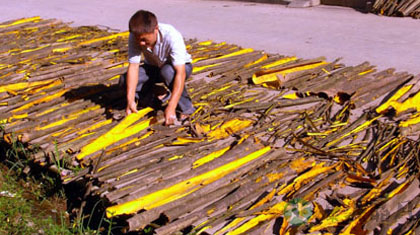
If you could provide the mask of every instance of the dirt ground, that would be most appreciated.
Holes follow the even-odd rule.
[[[106,0],[53,0],[0,0],[0,21],[38,15],[47,18],[57,18],[66,21],[72,21],[76,25],[101,25],[121,30],[127,30],[127,22],[131,15],[138,9],[146,9],[156,13],[161,22],[170,23],[180,30],[186,38],[196,38],[201,40],[212,39],[216,41],[225,41],[247,47],[285,55],[293,55],[307,59],[325,55],[329,61],[342,56],[342,62],[348,65],[357,65],[367,60],[381,69],[393,67],[400,71],[407,71],[415,74],[420,73],[419,63],[420,59],[420,20],[409,18],[395,18],[379,16],[372,14],[365,14],[350,8],[327,6],[297,9],[281,5],[259,4],[248,2],[205,0],[122,0],[118,1]]]

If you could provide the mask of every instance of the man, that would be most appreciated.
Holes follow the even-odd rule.
[[[182,36],[173,26],[166,24],[158,23],[156,16],[151,12],[143,10],[139,10],[130,18],[129,25],[129,50],[128,48],[129,63],[126,78],[122,77],[126,84],[127,98],[126,115],[137,111],[137,106],[136,99],[140,99],[138,94],[142,89],[144,84],[151,79],[154,82],[162,81],[172,91],[167,93],[165,97],[161,97],[161,100],[169,100],[165,112],[165,125],[173,125],[177,118],[176,115],[177,106],[181,112],[180,118],[184,119],[195,111],[190,98],[185,87],[185,80],[192,73],[191,57],[186,50],[185,44]],[[140,66],[141,54],[143,54],[145,63]]]

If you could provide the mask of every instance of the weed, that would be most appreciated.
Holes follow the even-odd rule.
[[[12,136],[12,143],[9,149],[7,149],[6,154],[6,162],[12,167],[9,167],[9,175],[12,170],[16,170],[20,174],[24,168],[27,164],[27,152],[24,146],[21,142],[15,140],[13,133]]]
[[[51,216],[44,213],[40,213],[34,210],[34,201],[24,196],[26,192],[19,184],[14,177],[4,174],[2,183],[0,187],[0,191],[3,195],[0,198],[0,234],[11,234],[37,234],[41,233],[48,234],[71,234],[67,228],[64,218],[64,216],[61,224],[56,224]]]
[[[73,165],[65,160],[71,159],[61,152],[60,152],[56,143],[54,143],[55,148],[53,153],[52,162],[58,168],[58,174],[50,172],[31,161],[31,155],[39,151],[39,146],[30,146],[30,148],[17,140],[12,133],[12,142],[8,144],[0,140],[0,155],[6,166],[0,164],[0,194],[4,192],[4,195],[0,195],[0,234],[61,234],[65,235],[70,234],[111,234],[117,223],[111,219],[106,219],[103,210],[104,206],[99,199],[90,210],[90,214],[81,216],[73,221],[71,216],[66,212],[66,205],[72,205],[75,209],[73,202],[65,203],[64,200],[69,200],[68,195],[74,192],[74,188],[66,190],[62,184],[60,176],[64,169],[69,169],[75,172],[80,171],[82,168]],[[0,125],[0,137],[4,132],[4,126]],[[3,180],[3,171],[5,176],[8,180]],[[79,200],[80,197],[76,196],[74,200]],[[70,212],[72,207],[67,209]],[[23,170],[30,169],[30,171]]]
[[[58,150],[57,143],[58,142],[54,141],[54,153],[52,155],[52,159],[54,163],[57,167],[58,172],[61,177],[61,173],[63,165],[63,160],[60,160],[65,158],[60,158],[60,155]]]

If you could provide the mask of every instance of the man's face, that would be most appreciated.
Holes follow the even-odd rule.
[[[136,39],[139,44],[143,47],[153,48],[157,40],[157,38],[158,28],[156,27],[154,31],[151,33],[146,33],[138,35],[136,35]]]

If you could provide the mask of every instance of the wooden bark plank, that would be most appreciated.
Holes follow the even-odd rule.
[[[165,188],[193,177],[204,173],[221,166],[227,163],[237,159],[240,157],[250,153],[256,150],[258,145],[254,145],[248,141],[245,142],[228,151],[221,157],[214,160],[209,164],[205,164],[192,170],[171,179],[172,180],[165,181],[160,184],[147,188],[148,189],[137,190],[133,192],[125,197],[118,200],[118,203],[124,203],[148,194]]]
[[[137,197],[143,190],[145,194],[149,194],[146,192],[153,192],[153,188],[160,188],[162,189],[169,186],[180,182],[189,177],[190,178],[196,175],[201,174],[211,169],[210,164],[206,164],[200,167],[195,168],[188,172],[186,170],[191,167],[191,160],[187,159],[180,162],[180,164],[184,166],[175,171],[174,176],[170,174],[165,176],[166,180],[162,181],[157,181],[163,172],[159,171],[159,166],[157,166],[157,169],[152,169],[156,171],[146,172],[143,179],[138,180],[138,178],[130,184],[131,188],[126,189],[108,193],[106,196],[108,200],[113,201],[120,203],[131,200],[130,197]],[[214,164],[214,162],[225,162],[229,161],[229,157],[225,160],[219,158],[211,162]],[[177,168],[178,164],[174,163],[174,165],[169,164],[168,168],[169,167],[173,167]],[[154,163],[160,160],[160,158],[155,160],[148,160]],[[187,162],[187,164],[184,163]]]
[[[34,132],[29,133],[29,132],[24,133],[23,132],[21,141],[24,142],[28,142],[36,138],[46,135],[48,135],[63,128],[63,127],[68,126],[74,125],[78,123],[99,115],[103,114],[105,110],[104,108],[101,108],[80,116],[77,119],[71,120],[63,124],[43,130],[41,130]]]
[[[150,164],[154,162],[160,162],[164,159],[168,159],[176,155],[181,155],[185,154],[194,149],[209,143],[201,143],[193,144],[187,147],[183,146],[181,147],[179,146],[172,150],[163,150],[163,148],[153,150],[148,153],[135,156],[131,158],[126,160],[123,164],[119,164],[116,166],[112,166],[108,167],[96,175],[100,181],[105,181],[119,176],[126,171],[129,171],[138,168],[142,168],[146,166],[150,167],[149,163]],[[167,162],[169,165],[173,163]],[[183,161],[186,159],[182,157]]]
[[[201,198],[193,200],[188,201],[171,209],[164,212],[165,216],[171,221],[172,221],[187,213],[188,212],[193,211],[209,202],[206,197],[201,197]],[[265,157],[264,157],[263,161],[254,161],[249,163],[245,166],[237,170],[240,172],[234,172],[224,177],[224,181],[234,181],[235,178],[246,173],[263,165],[267,162],[274,160],[277,158],[282,158],[282,155],[285,155],[285,153],[282,149],[271,153]],[[256,183],[251,180],[246,180],[240,185],[243,187],[250,187],[249,184]],[[272,172],[268,172],[266,169],[262,169],[261,172],[258,172],[257,175],[264,176]],[[276,169],[268,168],[269,169],[276,171]],[[282,165],[285,161],[279,163]],[[255,178],[248,175],[249,178]],[[215,188],[219,187],[221,186],[216,185]],[[278,165],[277,161],[275,164]]]

